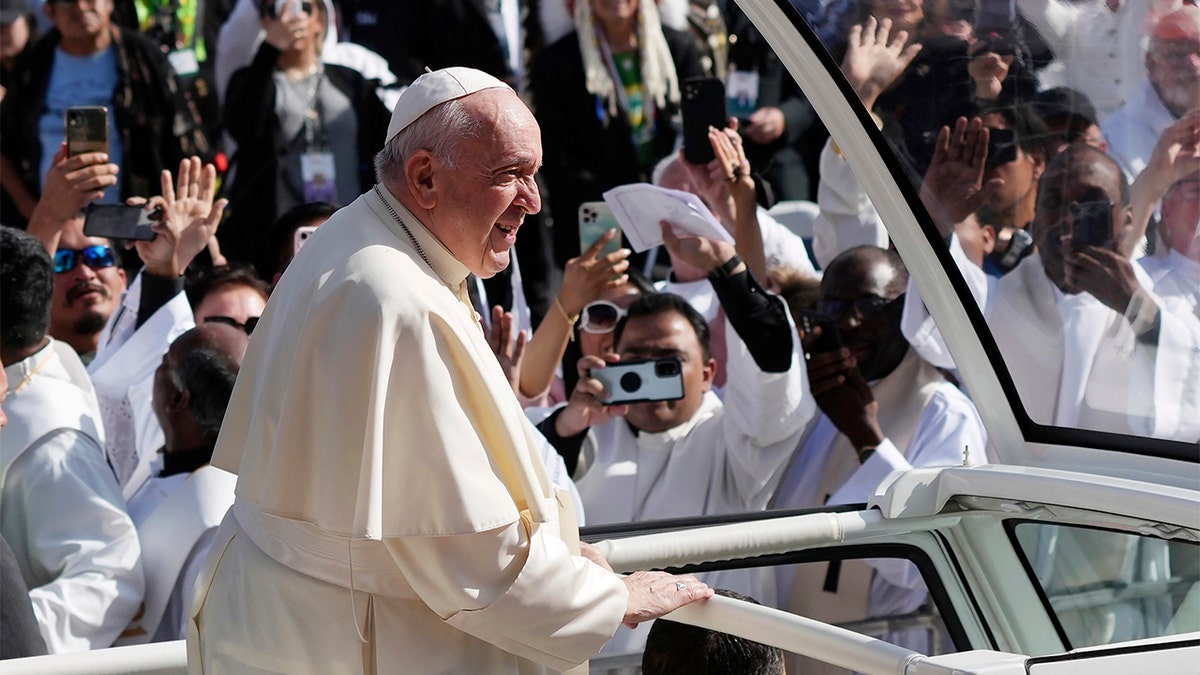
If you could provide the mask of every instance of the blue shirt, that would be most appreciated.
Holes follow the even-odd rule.
[[[65,136],[64,116],[67,109],[74,106],[104,106],[109,108],[109,162],[122,166],[123,150],[120,137],[116,130],[112,106],[113,94],[118,82],[117,59],[114,46],[95,55],[79,56],[67,54],[61,48],[56,49],[45,101],[45,111],[39,121],[38,131],[42,150],[38,179],[39,189]],[[117,186],[106,189],[104,197],[98,201],[104,203],[120,203],[121,187],[121,176],[119,173]]]

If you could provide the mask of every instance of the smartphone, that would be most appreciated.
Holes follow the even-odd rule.
[[[1095,246],[1105,248],[1109,247],[1113,241],[1112,222],[1113,204],[1106,200],[1087,202],[1072,202],[1069,206],[1071,233],[1071,248],[1077,251],[1089,246]]]
[[[623,361],[589,371],[590,376],[602,381],[606,391],[606,397],[601,401],[606,405],[610,405],[658,401],[669,401],[683,398],[682,363],[678,357],[664,357],[652,359]]]
[[[616,236],[602,248],[598,256],[601,257],[616,251],[621,247],[622,241],[621,231],[616,218],[608,204],[602,201],[583,202],[578,209],[578,222],[580,245],[580,253],[587,250],[590,246],[606,232],[611,229],[617,229]]]
[[[837,351],[843,347],[843,342],[835,318],[815,310],[803,310],[799,317],[799,326],[806,336],[819,327],[820,333],[816,341],[805,350],[809,354],[813,354]]]
[[[108,123],[108,108],[100,106],[69,107],[65,113],[65,133],[67,145],[67,153],[69,157],[91,152],[109,152]]]
[[[301,248],[306,241],[317,228],[317,225],[309,225],[297,227],[293,235],[293,255],[299,252]]]
[[[692,164],[704,165],[716,158],[708,137],[709,126],[719,129],[726,128],[728,121],[727,105],[724,82],[717,78],[692,78],[684,81],[681,107],[683,130],[683,155],[685,160]]]
[[[84,227],[84,234],[91,237],[99,237],[128,240],[153,240],[156,235],[153,231],[151,225],[162,216],[159,210],[148,212],[142,206],[133,206],[121,204],[101,204],[91,203],[86,207]]]
[[[1011,129],[988,128],[989,134],[988,153],[986,161],[986,169],[992,169],[1017,159],[1017,143],[1015,131]]]

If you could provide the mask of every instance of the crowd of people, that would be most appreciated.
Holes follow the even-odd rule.
[[[802,91],[736,3],[713,0],[192,0],[0,0],[0,361],[4,366],[0,442],[0,658],[188,638],[206,670],[249,666],[300,673],[332,660],[361,669],[399,661],[419,672],[523,672],[526,663],[567,671],[594,654],[647,648],[645,672],[687,672],[700,662],[680,626],[635,627],[718,591],[813,616],[832,602],[870,616],[910,613],[930,601],[919,573],[907,560],[875,560],[845,570],[863,583],[831,584],[824,568],[614,576],[598,549],[578,542],[577,525],[862,503],[893,470],[988,461],[987,432],[941,335],[865,190]],[[1200,8],[1185,0],[792,0],[824,42],[919,193],[985,319],[1032,421],[1194,443],[1200,436]],[[579,208],[628,183],[649,183],[698,196],[729,236],[698,237],[663,221],[660,246],[635,253],[614,229],[581,246]],[[685,160],[680,115],[686,82],[720,77],[729,93],[729,126],[709,129],[707,165]],[[674,365],[683,390],[666,399],[611,404],[602,369],[640,360]],[[89,204],[124,204],[152,216],[153,239],[129,241],[89,235]],[[105,149],[73,148],[66,112],[85,105],[106,109]],[[799,206],[812,217],[808,241],[781,222]],[[762,648],[763,672],[777,672],[778,652]]]

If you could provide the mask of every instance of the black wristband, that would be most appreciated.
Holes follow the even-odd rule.
[[[708,276],[722,278],[728,278],[733,276],[735,269],[744,262],[739,255],[735,253],[731,258],[710,272]]]

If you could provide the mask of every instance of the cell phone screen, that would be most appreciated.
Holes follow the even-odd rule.
[[[681,109],[684,136],[683,141],[683,158],[690,163],[698,165],[706,164],[716,158],[708,137],[708,130],[710,126],[721,129],[727,125],[728,117],[724,83],[718,78],[692,78],[684,82]]]

